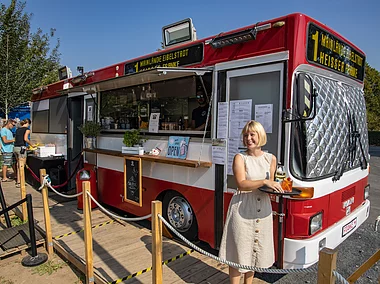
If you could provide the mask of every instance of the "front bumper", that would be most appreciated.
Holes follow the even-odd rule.
[[[298,268],[306,268],[317,262],[319,257],[319,244],[321,240],[326,239],[326,247],[329,248],[334,249],[352,234],[369,216],[370,202],[368,199],[363,204],[357,208],[352,213],[319,234],[309,239],[301,240],[284,238],[284,257],[283,266],[285,269]],[[346,235],[342,236],[343,227],[351,222],[356,218],[356,227]]]

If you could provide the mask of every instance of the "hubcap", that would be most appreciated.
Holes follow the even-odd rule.
[[[187,231],[191,226],[193,222],[193,213],[189,204],[184,197],[176,196],[171,199],[168,205],[167,213],[170,224],[175,227],[177,231],[183,232]]]

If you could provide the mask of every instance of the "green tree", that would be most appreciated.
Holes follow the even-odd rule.
[[[54,36],[55,29],[51,29],[50,33],[45,33],[39,28],[35,33],[31,32],[30,23],[32,15],[24,12],[26,3],[12,0],[8,8],[2,3],[0,7],[0,106],[7,116],[11,108],[30,100],[32,89],[42,85],[46,85],[54,82],[58,80],[58,72],[60,56],[58,51],[59,45],[59,38],[53,48],[50,47],[50,42]]]
[[[380,131],[380,73],[374,68],[370,67],[370,65],[366,64],[365,72],[364,91],[365,101],[366,99],[367,112],[368,130],[373,131]]]

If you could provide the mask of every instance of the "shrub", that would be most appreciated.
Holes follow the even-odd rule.
[[[86,122],[80,126],[78,128],[85,137],[96,137],[100,134],[101,128],[101,127],[98,123],[90,121],[88,121]]]

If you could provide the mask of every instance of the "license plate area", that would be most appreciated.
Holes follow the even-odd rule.
[[[348,223],[342,227],[342,237],[343,237],[349,233],[355,228],[356,228],[357,224],[357,218],[355,218]]]

